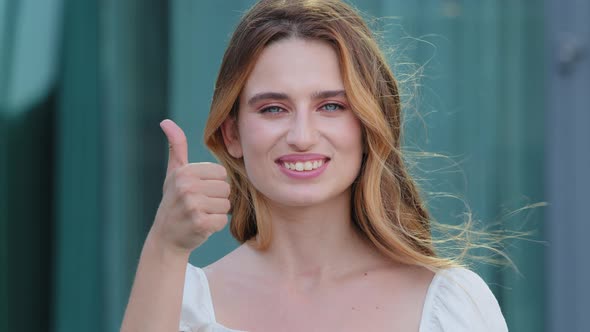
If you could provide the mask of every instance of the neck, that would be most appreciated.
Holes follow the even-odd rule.
[[[273,271],[286,280],[302,279],[312,279],[319,281],[323,279],[341,276],[358,268],[354,263],[361,262],[367,262],[367,258],[376,256],[374,251],[360,235],[353,225],[351,215],[350,192],[329,202],[323,204],[306,207],[288,207],[269,204],[272,223],[272,233],[270,247],[261,254]]]

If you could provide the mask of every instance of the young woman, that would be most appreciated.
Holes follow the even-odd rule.
[[[430,218],[403,161],[401,150],[401,110],[397,83],[365,23],[354,9],[339,1],[270,0],[257,3],[241,20],[230,42],[222,63],[205,132],[205,142],[224,166],[207,163],[188,163],[186,139],[181,129],[168,119],[160,124],[171,145],[163,198],[145,245],[121,331],[507,331],[497,300],[480,277],[449,259],[437,256],[430,233]],[[230,230],[242,246],[203,270],[188,264],[189,253],[226,225],[228,211],[232,214]]]

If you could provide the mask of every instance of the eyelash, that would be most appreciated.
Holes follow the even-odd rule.
[[[270,112],[269,110],[273,109],[284,110],[282,107],[276,106],[269,106],[260,110],[259,113],[262,113],[277,114],[282,112]]]
[[[346,108],[342,105],[337,103],[327,103],[323,105],[322,104],[321,108],[324,108],[329,105],[333,105],[337,107],[337,109],[335,110],[330,111],[326,110],[326,111],[331,112],[335,112],[340,110],[344,110]]]
[[[345,108],[344,106],[338,103],[327,103],[323,105],[319,108],[329,113],[333,113],[338,111],[340,110],[344,110]],[[284,108],[277,106],[272,105],[274,106],[269,106],[262,109],[258,112],[261,113],[278,114],[283,112],[276,111],[278,112],[271,112],[268,110],[275,109],[276,109],[284,111]],[[334,110],[326,110],[325,107],[330,105],[334,105],[338,108]]]

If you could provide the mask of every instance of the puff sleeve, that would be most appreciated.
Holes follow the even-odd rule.
[[[208,283],[204,271],[188,263],[186,272],[180,323],[179,328],[179,332],[225,332],[232,331],[219,325],[216,321]]]
[[[440,331],[451,332],[501,332],[508,331],[506,323],[496,299],[484,280],[475,273],[467,269],[461,268],[453,268],[437,272],[430,286],[425,301],[420,328],[420,332],[436,332]]]

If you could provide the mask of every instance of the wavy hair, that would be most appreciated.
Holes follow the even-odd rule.
[[[254,5],[242,18],[233,35],[224,56],[216,83],[210,112],[204,134],[204,139],[208,147],[227,169],[232,189],[230,200],[232,206],[230,230],[233,236],[242,243],[253,239],[261,250],[270,244],[271,227],[263,197],[249,182],[242,159],[233,158],[225,147],[221,130],[222,123],[229,117],[237,117],[240,94],[259,56],[266,46],[276,41],[288,38],[298,38],[323,41],[329,43],[337,53],[347,97],[352,110],[361,121],[364,136],[365,152],[357,180],[352,185],[352,219],[361,234],[379,251],[397,262],[437,269],[454,265],[455,261],[437,256],[431,235],[431,219],[417,188],[404,163],[401,147],[402,133],[402,118],[400,96],[397,82],[370,29],[355,9],[341,1],[331,0],[263,0]]]

